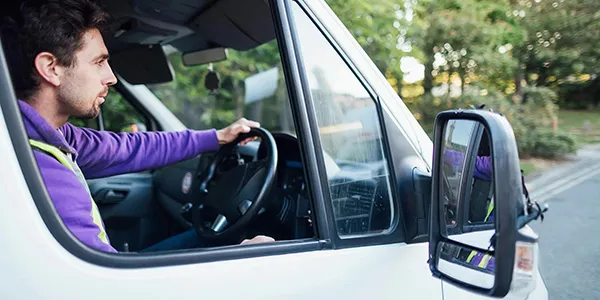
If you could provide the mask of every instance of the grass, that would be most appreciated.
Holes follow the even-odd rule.
[[[536,167],[534,163],[528,162],[522,162],[521,161],[520,166],[523,171],[523,175],[527,175],[533,173],[536,169]]]
[[[588,110],[559,110],[559,129],[572,134],[577,138],[578,142],[585,144],[596,143],[600,143],[600,110],[586,111]],[[585,124],[589,124],[587,128]]]

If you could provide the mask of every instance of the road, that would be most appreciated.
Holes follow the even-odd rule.
[[[564,299],[572,300],[581,299],[600,299],[600,175],[596,174],[580,182],[576,182],[576,178],[572,178],[559,186],[570,185],[561,192],[546,199],[550,208],[543,223],[535,222],[531,225],[540,235],[541,272],[548,289],[549,299],[553,300]],[[600,170],[600,158],[593,161],[588,161],[588,167],[595,165],[594,170]],[[568,184],[575,181],[575,185]]]

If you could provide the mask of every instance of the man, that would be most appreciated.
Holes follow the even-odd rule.
[[[117,252],[110,244],[97,208],[91,197],[85,179],[102,177],[157,168],[195,157],[201,152],[216,150],[220,145],[232,142],[240,134],[260,125],[255,122],[242,119],[221,130],[170,132],[123,133],[119,134],[75,127],[67,122],[69,117],[93,118],[98,117],[100,106],[105,100],[109,86],[114,85],[117,81],[108,63],[109,55],[101,33],[107,24],[108,14],[93,0],[40,0],[28,1],[3,9],[2,39],[14,87],[28,135],[45,185],[58,213],[69,230],[86,245],[102,251]],[[242,243],[268,242],[274,239],[264,236],[259,236]],[[188,233],[174,239],[198,239]],[[187,241],[188,246],[198,241]]]

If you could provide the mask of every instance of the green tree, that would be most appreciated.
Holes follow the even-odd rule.
[[[400,92],[403,76],[403,74],[400,68],[400,60],[405,54],[399,50],[405,37],[408,23],[405,17],[405,12],[404,8],[407,4],[394,0],[365,1],[359,0],[326,0],[327,3],[350,31],[361,46],[366,51],[377,67],[393,84],[397,91]]]
[[[594,0],[519,0],[516,4],[516,10],[522,11],[527,15],[522,20],[522,25],[527,31],[526,43],[521,50],[526,71],[528,75],[525,79],[536,85],[555,87],[567,81],[573,81],[582,75],[598,75],[600,71],[600,1]]]
[[[486,82],[494,81],[499,90],[503,90],[507,80],[512,77],[504,72],[498,72],[498,69],[512,69],[515,64],[513,58],[505,52],[498,51],[507,38],[507,33],[514,32],[510,24],[496,17],[500,12],[504,14],[509,5],[508,1],[446,0],[437,1],[425,0],[417,3],[415,7],[416,17],[409,39],[422,50],[425,68],[425,77],[423,82],[424,94],[430,93],[436,82],[435,77],[445,73],[445,79],[449,84],[454,74],[460,78],[462,91],[471,82]]]

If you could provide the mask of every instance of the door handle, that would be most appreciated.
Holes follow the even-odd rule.
[[[100,204],[117,203],[123,201],[127,196],[129,192],[130,191],[124,190],[107,189],[98,194],[101,195],[97,198],[97,202]]]

